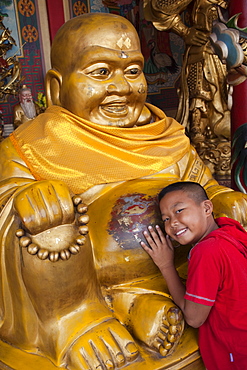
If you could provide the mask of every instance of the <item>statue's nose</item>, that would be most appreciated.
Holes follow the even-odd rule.
[[[121,95],[126,95],[132,92],[132,88],[130,84],[125,77],[123,73],[117,73],[107,87],[107,91],[110,95],[111,94],[115,93]]]

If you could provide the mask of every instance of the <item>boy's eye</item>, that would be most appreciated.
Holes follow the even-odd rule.
[[[169,220],[168,216],[167,218],[163,219],[163,223],[164,223]]]
[[[183,210],[184,209],[179,209],[175,212],[177,213],[181,213]]]

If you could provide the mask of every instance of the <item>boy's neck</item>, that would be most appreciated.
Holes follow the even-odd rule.
[[[196,243],[192,245],[195,246],[197,244],[205,237],[215,230],[217,230],[219,227],[215,221],[215,220],[212,215],[212,219],[209,220],[209,222],[208,227],[206,231]]]

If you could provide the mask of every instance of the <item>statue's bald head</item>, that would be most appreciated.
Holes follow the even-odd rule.
[[[143,71],[144,60],[140,47],[139,37],[134,27],[126,18],[112,14],[100,13],[90,13],[71,19],[62,26],[55,37],[52,48],[51,54],[52,68],[46,73],[46,94],[48,107],[52,105],[61,106],[79,117],[101,125],[109,125],[125,127],[131,127],[150,122],[151,116],[149,110],[144,108],[147,92],[147,85]]]
[[[106,13],[90,13],[77,17],[76,17],[66,22],[58,31],[54,39],[51,51],[51,62],[52,68],[62,73],[66,69],[71,67],[72,68],[77,59],[78,54],[82,53],[85,48],[96,46],[102,46],[111,49],[117,49],[120,51],[140,50],[140,44],[138,35],[133,25],[125,18],[117,15]]]

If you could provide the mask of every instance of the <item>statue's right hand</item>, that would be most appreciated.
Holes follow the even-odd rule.
[[[35,235],[46,230],[59,225],[73,223],[75,216],[74,208],[70,193],[67,185],[60,181],[54,180],[52,181],[38,181],[26,187],[18,193],[14,199],[14,206],[25,228],[31,235]]]
[[[184,40],[186,44],[186,45],[190,45],[201,46],[205,45],[209,39],[209,35],[206,33],[197,29],[197,28],[193,26],[188,29],[188,33],[184,36]]]

